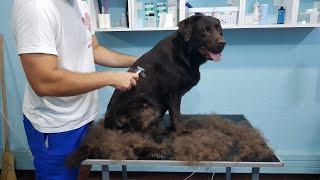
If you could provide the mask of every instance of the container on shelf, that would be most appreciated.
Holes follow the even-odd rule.
[[[171,14],[172,16],[172,22],[173,22],[172,26],[177,26],[178,22],[178,0],[168,0],[168,14],[170,15],[167,15],[167,19],[170,18]]]
[[[297,17],[297,24],[318,24],[319,26],[320,20],[319,22],[320,15],[319,17],[320,11],[320,0],[311,0],[307,1],[303,0],[299,0],[299,9]]]
[[[268,24],[268,18],[269,4],[261,4],[260,7],[260,13],[259,24],[266,25],[264,24]]]
[[[319,11],[315,8],[313,9],[308,9],[304,12],[300,12],[298,15],[298,24],[314,24],[319,23]]]
[[[260,14],[260,3],[256,1],[253,5],[252,12],[253,13],[249,15],[248,20],[250,23],[247,24],[259,24]]]
[[[167,1],[161,0],[157,0],[156,3],[156,18],[157,24],[156,22],[157,27],[163,27],[163,23],[165,16],[167,13]]]
[[[200,13],[207,16],[212,16],[220,20],[222,25],[235,25],[237,24],[237,20],[239,9],[238,7],[214,7],[210,8],[189,8],[188,11],[188,16],[196,15],[196,14]]]
[[[110,14],[98,14],[98,20],[99,20],[98,24],[99,26],[97,27],[102,28],[109,28],[113,27],[111,25],[111,19]]]
[[[310,19],[310,23],[314,24],[318,23],[319,13],[319,12],[317,8],[314,8],[311,12]]]
[[[148,1],[150,2],[145,2],[145,10],[144,23],[144,27],[148,27],[148,28],[152,27],[156,27],[156,22],[154,24],[154,20],[156,21],[155,12],[155,8],[154,10],[155,5],[154,2]]]
[[[213,10],[213,17],[214,17],[220,20],[221,24],[226,25],[235,25],[237,24],[237,20],[239,8],[234,6],[232,7],[214,7]]]
[[[137,1],[136,4],[136,11],[137,27],[142,28],[144,27],[145,10],[144,6],[144,2],[140,0],[141,1]]]
[[[213,16],[213,8],[189,8],[188,11],[188,17],[195,15],[199,13],[200,13],[206,16]]]
[[[285,22],[285,12],[286,12],[284,7],[282,6],[278,9],[278,13],[277,24],[284,24]]]
[[[157,23],[156,21],[156,17],[154,13],[150,13],[146,18],[146,27],[149,28],[155,28]]]

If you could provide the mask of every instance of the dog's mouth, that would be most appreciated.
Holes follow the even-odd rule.
[[[219,62],[221,59],[221,52],[212,52],[207,50],[207,53],[209,57],[209,60],[214,60],[212,61]]]
[[[221,59],[221,54],[222,50],[218,50],[212,49],[214,50],[208,50],[207,48],[203,47],[201,47],[200,50],[200,54],[205,58],[208,60],[213,60],[215,62],[219,62]]]

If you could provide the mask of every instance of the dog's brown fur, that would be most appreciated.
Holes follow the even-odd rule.
[[[265,144],[265,141],[258,131],[245,123],[235,123],[229,120],[216,115],[209,116],[183,116],[183,123],[179,125],[181,134],[174,132],[167,134],[162,134],[161,142],[156,142],[152,136],[148,134],[140,132],[126,132],[119,130],[104,129],[103,125],[101,122],[90,129],[86,138],[78,151],[68,158],[68,164],[71,166],[80,164],[83,159],[90,158],[104,159],[125,160],[177,160],[193,162],[200,161],[272,161],[276,160],[271,151]],[[87,152],[89,156],[83,157]]]
[[[227,119],[224,119],[220,116],[214,115],[216,116],[208,116],[184,117],[184,119],[182,127],[185,134],[181,135],[176,134],[173,142],[174,151],[174,155],[177,160],[200,161],[205,161],[209,160],[214,161],[264,161],[271,157],[272,157],[272,152],[265,144],[265,139],[262,137],[257,129],[251,127],[246,123],[235,123]]]

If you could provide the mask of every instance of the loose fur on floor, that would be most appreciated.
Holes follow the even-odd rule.
[[[265,141],[257,129],[251,127],[246,123],[235,123],[230,120],[217,115],[207,115],[205,116],[183,116],[183,120],[180,127],[179,133],[173,130],[159,135],[162,142],[155,141],[152,135],[140,132],[128,132],[117,130],[104,129],[103,125],[101,122],[90,128],[87,136],[80,148],[67,159],[68,166],[80,165],[81,161],[88,158],[101,159],[126,160],[177,160],[193,162],[200,161],[272,161],[276,160],[271,151],[265,144]]]

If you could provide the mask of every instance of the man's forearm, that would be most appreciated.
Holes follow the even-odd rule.
[[[36,93],[40,96],[55,96],[59,97],[68,96],[73,96],[82,94],[105,86],[112,85],[114,81],[113,78],[112,72],[100,72],[84,73],[80,73],[72,72],[64,70],[58,70],[54,71],[55,75],[50,77],[51,78],[42,79],[42,83],[38,83],[38,87],[35,88]]]
[[[99,45],[99,46],[94,48],[93,51],[95,63],[103,66],[112,67],[120,67],[124,68],[129,67],[136,61],[137,57],[135,57],[119,53],[113,51],[105,48]]]
[[[117,89],[122,90],[127,90],[134,86],[139,77],[139,75],[135,73],[119,72],[97,72],[85,73],[73,72],[59,68],[58,63],[58,57],[54,55],[46,54],[42,54],[32,53],[30,54],[21,54],[20,56],[22,65],[29,83],[35,93],[39,96],[73,96],[81,94],[86,93],[93,90],[98,89],[104,86],[112,86]]]

